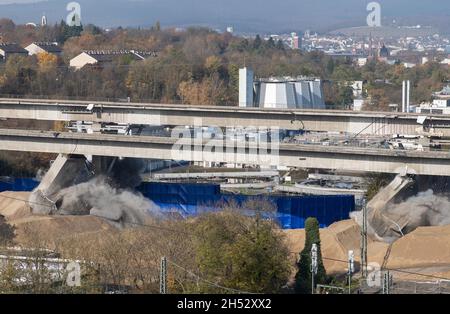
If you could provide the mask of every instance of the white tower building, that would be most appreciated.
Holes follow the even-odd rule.
[[[253,95],[254,91],[254,72],[246,67],[239,70],[239,107],[254,107],[254,99]]]

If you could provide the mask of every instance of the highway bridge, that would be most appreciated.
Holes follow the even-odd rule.
[[[188,125],[225,127],[259,127],[272,128],[277,127],[282,129],[339,132],[346,132],[354,134],[387,135],[396,134],[421,135],[430,133],[450,137],[450,115],[431,115],[426,117],[416,114],[380,112],[363,112],[323,110],[260,109],[256,108],[218,107],[163,104],[155,104],[116,102],[77,101],[57,100],[17,99],[0,98],[0,118],[9,119],[30,119],[56,121],[84,121],[98,123],[105,123],[180,126]]]
[[[387,149],[359,148],[340,146],[305,145],[291,144],[280,144],[274,151],[270,150],[255,153],[250,147],[244,147],[245,143],[236,144],[232,150],[228,149],[221,150],[217,149],[224,142],[216,139],[213,146],[211,142],[201,141],[195,148],[190,139],[182,139],[159,137],[107,135],[101,134],[66,133],[5,129],[0,129],[0,150],[54,153],[72,155],[84,155],[154,159],[196,161],[245,163],[266,166],[274,165],[314,169],[387,173],[401,173],[406,166],[408,173],[422,175],[450,176],[450,152],[430,151],[427,152],[391,150]],[[173,148],[180,148],[181,143],[183,150]]]

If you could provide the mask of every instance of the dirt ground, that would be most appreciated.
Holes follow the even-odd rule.
[[[375,263],[400,272],[394,272],[394,276],[399,279],[412,280],[435,281],[434,276],[450,278],[450,225],[441,227],[426,227],[420,228],[395,242],[389,250],[389,244],[374,241],[369,238],[368,249],[368,258],[370,263]],[[7,222],[16,227],[16,244],[24,245],[35,237],[38,236],[47,241],[54,239],[76,236],[80,237],[103,233],[114,232],[118,230],[103,219],[90,216],[40,216],[32,215],[29,207],[26,202],[30,194],[23,192],[2,192],[0,196],[0,215],[5,216]],[[347,263],[342,261],[346,261],[349,249],[354,251],[357,268],[360,261],[360,227],[352,220],[346,220],[334,224],[329,227],[320,231],[322,252],[327,273],[337,275],[346,273]],[[283,230],[290,251],[293,270],[299,254],[304,247],[305,235],[304,229]],[[417,272],[431,276],[430,277],[411,275],[407,272]]]
[[[358,264],[360,260],[360,227],[352,220],[347,220],[333,224],[328,228],[320,230],[322,254],[324,265],[329,275],[346,273],[347,263],[342,261],[346,261],[348,257],[348,251],[353,250],[355,254],[355,260]],[[304,229],[298,229],[294,230],[285,230],[289,248],[291,252],[300,252],[304,249],[305,234]],[[369,261],[375,262],[382,264],[389,245],[388,244],[376,242],[369,240],[369,247],[368,254]],[[293,262],[298,257],[293,255]]]
[[[15,227],[16,236],[15,241],[17,245],[25,245],[35,240],[38,235],[42,241],[51,242],[54,240],[74,236],[74,235],[83,237],[92,234],[97,234],[103,232],[115,232],[117,229],[103,219],[91,216],[46,216],[32,215],[30,207],[24,201],[28,200],[30,193],[24,192],[4,192],[0,194],[0,215],[4,216],[9,224]]]
[[[389,244],[376,241],[369,239],[368,248],[368,257],[369,263],[376,263],[392,270],[394,277],[402,280],[435,281],[440,277],[450,278],[450,225],[441,227],[422,227],[395,242],[389,251]],[[345,274],[348,265],[344,262],[332,261],[337,260],[347,261],[348,250],[353,250],[355,254],[355,260],[358,267],[360,260],[360,228],[352,219],[333,224],[329,228],[320,230],[321,237],[322,253],[324,259],[324,264],[328,274],[334,275]],[[305,234],[304,230],[285,230],[290,251],[295,252],[300,252],[304,246]],[[420,273],[428,276],[415,275],[409,273]],[[292,255],[293,263],[298,255]]]

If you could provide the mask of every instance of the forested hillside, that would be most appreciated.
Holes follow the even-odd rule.
[[[0,95],[85,99],[126,99],[130,97],[132,101],[145,101],[202,105],[237,105],[238,95],[238,68],[245,66],[253,68],[258,77],[281,76],[316,76],[325,80],[326,103],[331,108],[345,108],[353,102],[346,81],[364,80],[369,101],[366,107],[370,110],[388,110],[388,103],[401,103],[401,82],[405,79],[411,80],[413,88],[412,102],[430,101],[432,92],[440,90],[450,78],[449,68],[433,62],[407,70],[401,65],[390,65],[374,61],[363,67],[357,67],[349,58],[334,59],[319,52],[307,53],[287,48],[279,41],[236,37],[228,33],[220,33],[204,28],[191,28],[185,31],[177,31],[173,29],[162,30],[158,22],[150,29],[114,29],[107,32],[90,24],[84,27],[69,27],[63,23],[42,28],[31,28],[15,24],[3,18],[0,22],[0,31],[3,42],[16,42],[24,46],[36,41],[58,41],[64,52],[61,58],[46,53],[30,57],[12,57],[5,63],[0,63]],[[129,57],[117,58],[113,63],[102,66],[89,66],[77,71],[69,67],[69,60],[85,50],[132,50],[157,51],[157,57],[141,61],[132,61]]]

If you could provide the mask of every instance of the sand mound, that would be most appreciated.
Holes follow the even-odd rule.
[[[402,268],[425,267],[435,267],[446,266],[450,268],[450,226],[442,226],[438,227],[422,227],[398,240],[393,244],[387,265],[388,268]]]
[[[324,258],[324,264],[328,273],[341,273],[346,266],[345,264],[333,261],[330,259],[347,260],[347,249],[349,245],[345,245],[339,241],[341,232],[350,232],[349,230],[353,229],[349,222],[343,222],[334,225],[329,228],[320,230],[322,254]],[[288,246],[291,252],[300,252],[304,249],[305,235],[305,229],[297,229],[295,230],[285,230]],[[299,255],[293,254],[293,262],[295,262]],[[358,245],[351,249],[357,249],[359,245]],[[349,237],[348,233],[345,237]]]
[[[38,239],[47,242],[51,244],[58,240],[75,236],[86,236],[103,232],[115,232],[117,229],[104,219],[92,216],[43,216],[33,215],[28,205],[24,200],[28,200],[30,193],[6,192],[0,194],[0,215],[5,216],[7,222],[15,227],[16,236],[15,241],[18,244],[28,244]]]
[[[57,216],[53,217],[30,217],[16,221],[10,223],[16,227],[16,236],[15,241],[20,244],[25,243],[32,243],[36,238],[52,246],[56,242],[62,240],[69,239],[75,236],[81,236],[83,237],[100,233],[105,232],[105,233],[118,231],[118,230],[109,223],[101,218],[89,216]]]
[[[389,244],[375,241],[369,239],[368,248],[368,256],[369,262],[381,265],[386,262],[385,267],[394,270],[399,270],[441,277],[450,278],[450,225],[440,227],[422,227],[395,242],[389,252]],[[355,259],[358,265],[360,258],[360,230],[357,224],[351,220],[337,222],[326,229],[321,229],[322,252],[325,267],[328,273],[332,275],[345,274],[347,263],[336,262],[329,259],[347,260],[348,251],[352,249],[355,253]],[[301,252],[304,246],[305,234],[303,229],[296,230],[286,230],[287,242],[291,252]],[[398,279],[424,281],[437,280],[429,277],[414,275],[393,271],[394,277]],[[293,264],[298,256],[293,254],[292,260]]]
[[[360,244],[360,229],[358,225],[352,220],[347,220],[332,224],[328,229],[335,237],[344,250],[347,252],[350,250],[359,250]]]
[[[352,220],[346,220],[333,224],[328,228],[320,230],[322,253],[324,260],[324,265],[328,274],[342,274],[346,272],[347,264],[339,261],[346,261],[348,256],[348,251],[354,250],[356,263],[360,261],[360,243],[361,239],[359,226]],[[304,249],[305,233],[304,229],[298,229],[294,230],[285,230],[288,246],[291,252],[300,252]],[[382,264],[385,255],[389,245],[384,243],[376,242],[369,240],[368,258],[370,262],[375,262]],[[293,263],[298,257],[298,255],[293,254]]]
[[[27,192],[2,192],[0,195],[0,215],[5,216],[6,220],[9,221],[26,217],[31,215],[31,211],[29,207],[26,202],[31,194]]]

